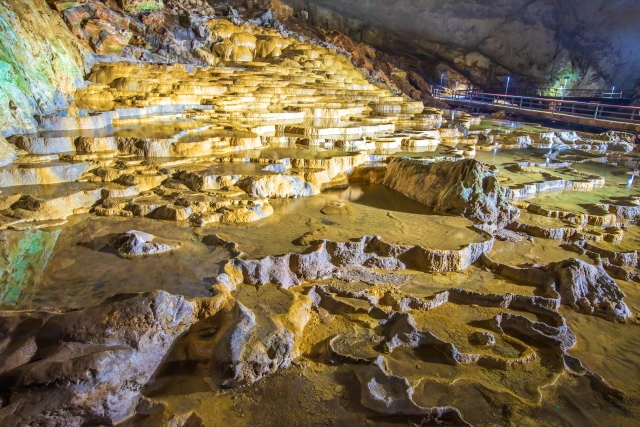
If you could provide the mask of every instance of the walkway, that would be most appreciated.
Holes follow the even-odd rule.
[[[495,111],[503,111],[514,114],[589,126],[598,127],[622,131],[640,132],[640,107],[635,107],[611,105],[592,102],[583,102],[554,99],[492,94],[475,92],[459,92],[454,96],[446,96],[436,91],[436,97],[447,104],[458,106],[466,106]]]

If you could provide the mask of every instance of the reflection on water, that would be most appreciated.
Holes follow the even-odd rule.
[[[206,176],[211,176],[218,175],[222,176],[231,175],[249,175],[254,176],[274,174],[274,172],[264,171],[265,165],[263,164],[251,162],[244,163],[218,163],[210,165],[200,165],[198,164],[188,167],[187,170],[197,170],[199,175]]]
[[[28,305],[38,290],[45,268],[49,261],[61,230],[51,231],[4,231],[0,232],[0,308],[21,308]]]
[[[471,126],[470,130],[474,131],[477,130],[485,130],[500,131],[504,130],[511,131],[516,131],[535,134],[535,133],[552,132],[553,129],[545,127],[539,124],[535,123],[520,122],[516,121],[495,119],[487,118],[483,118],[479,124]]]
[[[179,133],[188,130],[192,130],[203,127],[203,124],[195,121],[176,121],[172,122],[162,122],[151,124],[144,124],[132,126],[126,126],[114,128],[112,132],[103,136],[139,138],[165,139],[170,138]]]
[[[232,155],[232,157],[246,157],[250,153],[252,157],[256,157],[275,160],[288,158],[305,159],[326,159],[351,155],[355,152],[337,148],[328,149],[298,145],[294,146],[296,147],[285,147],[269,148],[246,151],[243,151]]]
[[[201,122],[186,120],[174,120],[164,121],[158,117],[157,122],[137,125],[116,127],[112,126],[108,126],[96,129],[89,129],[62,131],[39,131],[36,136],[43,137],[108,137],[112,136],[163,139],[169,138],[182,131],[195,129],[204,126]]]
[[[396,191],[384,186],[376,184],[364,184],[351,185],[348,189],[342,191],[338,190],[329,191],[327,194],[338,194],[341,199],[349,201],[353,203],[377,209],[390,211],[424,215],[434,215],[433,209],[427,207],[421,203],[407,197]]]
[[[80,191],[93,190],[101,187],[100,184],[84,182],[66,182],[68,183],[52,184],[48,184],[21,186],[15,186],[3,188],[1,194],[5,196],[9,195],[28,194],[39,199],[51,199],[63,196]]]
[[[228,252],[205,246],[187,225],[179,226],[172,222],[163,222],[146,219],[93,218],[87,215],[80,215],[69,218],[69,223],[61,229],[59,238],[43,276],[42,284],[27,307],[60,306],[80,307],[94,305],[111,295],[124,292],[147,292],[160,289],[173,293],[191,296],[206,296],[211,285],[211,278],[215,276],[222,260],[228,258]],[[181,240],[182,246],[179,250],[151,257],[132,260],[121,258],[108,244],[108,240],[115,235],[131,229],[144,231],[166,239]]]
[[[347,190],[336,190],[305,198],[276,200],[272,201],[275,211],[274,215],[258,222],[242,225],[216,224],[194,230],[186,224],[140,218],[132,219],[107,218],[84,215],[75,216],[58,232],[60,236],[51,254],[51,261],[45,270],[43,282],[39,289],[21,302],[24,307],[32,307],[63,305],[77,307],[95,304],[110,295],[121,292],[139,292],[160,289],[188,296],[206,296],[221,263],[229,257],[228,251],[205,245],[202,241],[204,236],[216,233],[228,240],[236,242],[249,259],[288,252],[301,252],[306,248],[293,242],[307,232],[318,230],[317,238],[344,241],[366,235],[379,235],[390,243],[416,245],[437,249],[457,249],[471,242],[481,242],[486,238],[470,228],[472,223],[464,218],[436,215],[419,203],[383,186],[372,184],[350,186]],[[184,245],[178,250],[152,257],[135,260],[120,258],[107,244],[110,236],[135,228],[166,239],[180,240]],[[337,201],[343,201],[347,209],[337,214],[322,214],[323,207]]]

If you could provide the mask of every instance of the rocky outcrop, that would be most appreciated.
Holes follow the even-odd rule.
[[[119,254],[124,257],[129,258],[148,256],[154,255],[171,251],[180,247],[182,243],[175,241],[166,241],[163,239],[157,239],[155,235],[135,230],[129,230],[129,231],[119,234],[109,240],[109,244],[113,247],[117,249]]]
[[[76,88],[76,83],[82,83],[87,60],[86,51],[69,31],[56,11],[51,9],[45,0],[15,0],[0,3],[0,31],[3,35],[0,41],[0,132],[7,135],[21,131],[34,131],[36,126],[32,116],[67,107],[66,97],[72,95]]]
[[[502,228],[519,218],[519,210],[510,204],[498,182],[495,172],[486,165],[474,160],[462,160],[454,162],[425,163],[420,161],[403,158],[394,158],[390,161],[381,183],[442,213],[465,217],[490,229]]]
[[[217,344],[213,350],[212,364],[222,370],[222,386],[233,387],[253,383],[264,377],[289,366],[293,359],[298,356],[298,342],[302,335],[302,331],[309,319],[311,306],[309,298],[292,294],[290,303],[289,312],[281,316],[266,317],[258,313],[253,312],[238,302],[222,324],[217,334]]]
[[[520,268],[494,262],[490,260],[487,256],[483,256],[483,264],[497,274],[509,279],[535,286],[548,298],[556,301],[556,310],[560,303],[587,314],[592,314],[612,319],[624,319],[631,316],[631,312],[623,300],[625,296],[616,283],[604,269],[602,265],[592,265],[584,261],[574,258],[563,261],[542,266]]]
[[[147,294],[128,294],[111,297],[99,306],[75,311],[32,312],[19,314],[4,313],[0,317],[0,339],[3,344],[0,360],[1,394],[9,397],[8,404],[0,410],[0,423],[5,426],[40,425],[54,426],[113,425],[133,415],[140,396],[140,390],[150,379],[175,341],[190,327],[194,319],[194,305],[183,298],[160,291]]]
[[[177,362],[195,362],[207,367],[206,376],[222,387],[233,387],[252,383],[290,365],[293,359],[299,357],[304,328],[310,317],[311,299],[307,296],[270,287],[279,302],[276,306],[248,308],[223,288],[218,288],[215,297],[190,301],[163,291],[141,294],[120,294],[109,298],[98,306],[77,310],[57,308],[33,312],[0,312],[0,392],[3,398],[0,410],[0,423],[4,426],[38,425],[59,426],[114,425],[137,413],[145,413],[145,402],[140,403],[140,393],[156,373],[169,369]]]
[[[337,30],[322,32],[322,38],[328,42],[345,51],[356,66],[370,73],[371,78],[385,84],[396,92],[403,93],[415,100],[421,100],[427,106],[441,108],[448,108],[447,105],[433,98],[430,87],[426,82],[423,76],[412,70],[423,71],[419,69],[420,61],[410,56],[397,55],[378,50],[367,44],[358,42]]]
[[[304,197],[313,195],[314,191],[311,184],[300,178],[291,175],[279,174],[261,176],[252,176],[239,181],[236,185],[248,194],[263,198],[289,198]]]
[[[361,267],[389,269],[401,269],[410,268],[422,271],[433,272],[460,271],[479,259],[482,254],[490,251],[495,240],[487,234],[487,240],[480,243],[471,243],[458,250],[434,250],[416,246],[403,246],[386,243],[379,237],[364,236],[360,240],[348,242],[338,242],[326,240],[316,241],[304,254],[290,253],[278,256],[270,256],[256,260],[232,259],[222,268],[223,272],[216,278],[217,282],[232,290],[242,283],[256,285],[263,285],[267,283],[275,283],[286,289],[300,284],[302,280],[316,279],[328,276],[341,267]]]
[[[623,300],[625,296],[616,283],[606,272],[602,266],[594,266],[578,259],[571,259],[547,266],[546,269],[555,275],[557,289],[562,299],[562,303],[590,314],[594,314],[617,319],[625,319],[632,315],[629,309]]]
[[[636,197],[631,197],[620,201],[615,204],[601,205],[606,209],[617,217],[624,219],[639,220],[640,218],[640,198]]]
[[[383,50],[419,54],[422,60],[422,71],[430,73],[430,83],[440,83],[441,72],[446,74],[445,85],[452,87],[457,79],[486,87],[504,89],[507,76],[512,76],[511,84],[560,88],[564,83],[564,77],[569,77],[569,88],[605,88],[613,86],[632,90],[639,71],[640,50],[634,43],[638,36],[636,21],[630,17],[640,14],[640,7],[635,0],[618,0],[612,3],[605,0],[572,0],[560,3],[553,0],[531,1],[521,0],[515,1],[442,3],[424,0],[417,1],[407,0],[391,3],[380,0],[369,0],[353,3],[330,0],[286,0],[297,11],[306,10],[310,23],[326,30],[337,30],[356,40]]]
[[[430,419],[435,419],[452,422],[462,426],[469,426],[469,424],[463,421],[461,414],[457,409],[450,407],[443,407],[425,408],[416,404],[413,399],[413,391],[407,379],[392,374],[387,366],[383,356],[379,356],[375,361],[356,370],[356,373],[361,385],[361,402],[364,406],[384,414],[399,415],[419,415],[426,416]]]
[[[205,367],[206,376],[215,383],[223,387],[235,387],[250,384],[289,366],[293,360],[299,356],[304,329],[310,318],[311,310],[311,299],[307,296],[273,287],[264,290],[257,307],[249,307],[233,297],[224,287],[216,286],[213,290],[214,297],[198,301],[201,311],[199,320],[177,345],[169,359],[196,362]],[[270,305],[264,302],[277,297],[278,305]]]
[[[8,143],[4,137],[0,133],[0,166],[4,166],[12,162],[16,158],[18,154],[18,150],[12,144]]]

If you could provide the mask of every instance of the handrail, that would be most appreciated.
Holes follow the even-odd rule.
[[[612,88],[602,89],[590,89],[568,88],[564,88],[525,88],[524,93],[520,94],[523,89],[515,88],[516,93],[513,95],[525,96],[532,92],[538,96],[555,97],[561,98],[568,97],[580,97],[595,98],[612,99],[633,98],[635,91],[633,90],[616,90]]]
[[[559,114],[581,117],[589,117],[602,120],[630,122],[640,122],[640,107],[612,105],[595,102],[589,102],[532,97],[513,95],[492,94],[479,92],[467,91],[457,91],[451,96],[439,97],[442,99],[448,99],[462,101],[474,101],[489,104],[502,105],[508,108],[550,111],[551,115]],[[436,91],[435,95],[439,93],[447,93],[444,91]]]
[[[633,98],[635,94],[634,90],[593,89],[576,89],[554,88],[515,88],[511,89],[507,95],[522,96],[533,96],[551,98],[559,98],[563,99],[569,97],[593,98],[600,99],[613,99]],[[429,85],[432,92],[438,88],[453,91],[455,90],[449,87],[437,85]]]
[[[486,95],[494,97],[507,98],[522,98],[540,101],[555,103],[581,104],[588,105],[603,105],[618,108],[626,108],[640,110],[640,107],[630,106],[621,106],[617,105],[603,104],[596,102],[573,101],[571,100],[561,100],[545,98],[532,97],[517,95],[511,95],[493,94],[480,92],[476,92],[458,91],[457,95],[459,98],[461,93],[465,94]]]

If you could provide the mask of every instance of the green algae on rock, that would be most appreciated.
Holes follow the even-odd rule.
[[[82,82],[87,62],[86,52],[68,30],[59,15],[49,7],[45,0],[18,0],[0,3],[0,90],[0,133],[9,134],[25,130],[32,131],[36,128],[33,116],[68,106],[65,98],[74,93],[78,82]]]
[[[122,0],[122,6],[125,11],[130,13],[134,13],[142,11],[150,11],[162,9],[164,6],[163,0]]]

